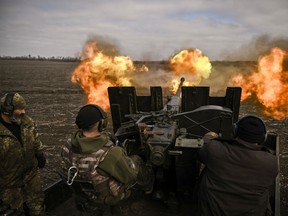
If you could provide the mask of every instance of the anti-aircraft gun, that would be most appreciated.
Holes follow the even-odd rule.
[[[129,154],[138,154],[148,163],[152,164],[154,168],[156,176],[155,190],[160,189],[165,192],[175,192],[192,193],[201,169],[197,160],[197,151],[203,144],[202,136],[211,130],[219,134],[222,138],[227,139],[232,138],[232,124],[238,120],[241,92],[241,88],[237,87],[228,87],[226,90],[226,95],[222,97],[213,97],[209,96],[209,87],[183,87],[184,78],[181,78],[180,84],[175,95],[168,95],[166,104],[163,107],[162,88],[158,86],[150,87],[150,96],[137,96],[136,91],[134,87],[109,87],[108,90],[114,133],[127,150]]]
[[[162,87],[154,86],[150,87],[150,95],[146,96],[137,96],[135,87],[109,87],[108,90],[113,127],[114,133],[130,155],[137,154],[143,158],[146,162],[152,164],[156,177],[153,196],[158,191],[164,191],[163,195],[154,198],[164,198],[165,202],[171,207],[178,207],[178,200],[173,198],[173,194],[180,194],[193,199],[193,189],[197,187],[197,180],[199,176],[201,167],[197,159],[197,150],[203,146],[202,136],[208,132],[213,131],[221,135],[222,139],[229,139],[233,136],[232,125],[238,120],[240,104],[241,88],[237,87],[227,87],[225,95],[220,97],[209,96],[209,87],[203,86],[183,87],[184,78],[182,79],[176,94],[168,96],[165,105],[163,105]],[[73,194],[71,190],[63,180],[60,179],[45,189],[45,204],[47,212],[57,215],[71,214],[75,213]],[[271,204],[276,216],[280,215],[280,179],[278,175],[275,180],[275,190],[271,197]],[[274,150],[274,154],[279,158],[279,137],[275,134],[268,134],[266,145],[268,148]],[[183,212],[187,211],[187,215],[197,210],[196,202],[191,203],[189,198],[186,203],[183,199],[179,201],[187,208],[181,208]],[[163,215],[158,210],[159,205],[156,205],[157,215]],[[173,212],[169,214],[165,211],[165,215],[175,215]],[[153,209],[154,203],[147,207]]]

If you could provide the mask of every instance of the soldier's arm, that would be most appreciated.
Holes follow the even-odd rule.
[[[203,137],[204,142],[204,146],[200,149],[198,151],[199,161],[205,164],[206,164],[207,160],[209,156],[208,155],[208,151],[209,145],[212,141],[214,139],[218,138],[218,134],[214,132],[210,132],[206,133]]]
[[[33,127],[33,131],[34,142],[33,144],[36,155],[38,153],[43,153],[44,147],[39,137],[38,131],[37,129],[37,125],[33,122],[32,121]]]
[[[99,164],[99,168],[106,172],[108,174],[124,184],[129,184],[136,181],[137,176],[139,168],[137,167],[129,156],[127,156],[126,152],[123,148],[119,147],[113,147],[109,152],[105,158],[106,159]]]
[[[32,121],[33,125],[33,130],[34,142],[33,144],[35,152],[35,156],[38,162],[38,166],[39,168],[43,168],[46,164],[46,158],[44,152],[44,147],[39,137],[36,124],[33,122]]]

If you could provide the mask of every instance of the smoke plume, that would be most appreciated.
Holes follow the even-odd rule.
[[[276,47],[286,50],[288,50],[288,38],[282,37],[273,38],[267,35],[262,35],[258,37],[253,39],[250,43],[242,45],[239,49],[240,50],[232,50],[226,51],[222,54],[224,61],[257,61],[259,57],[260,56],[268,52],[271,48]]]

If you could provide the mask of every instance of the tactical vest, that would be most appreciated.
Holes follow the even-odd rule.
[[[67,174],[70,167],[74,166],[79,170],[72,186],[75,185],[80,184],[81,191],[83,196],[94,202],[103,204],[107,204],[112,205],[126,197],[124,185],[116,180],[112,177],[101,175],[97,170],[99,163],[103,161],[109,151],[114,145],[110,140],[101,148],[97,151],[92,153],[76,153],[73,149],[71,143],[71,139],[69,139],[62,149],[62,156],[64,161],[66,174]],[[92,185],[92,189],[88,189],[84,186],[88,184]],[[79,185],[78,186],[79,191]],[[76,193],[77,196],[77,190]]]

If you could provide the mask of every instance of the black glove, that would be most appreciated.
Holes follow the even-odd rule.
[[[121,145],[120,144],[120,143],[118,139],[116,136],[111,134],[110,136],[110,140],[117,146]]]
[[[35,156],[38,162],[38,167],[40,168],[44,168],[44,167],[46,163],[46,159],[44,155],[44,153],[39,153],[35,154]]]

